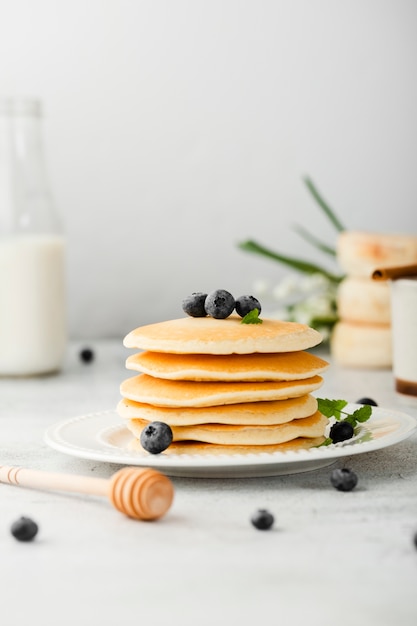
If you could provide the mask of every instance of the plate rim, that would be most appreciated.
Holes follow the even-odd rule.
[[[50,447],[60,452],[80,458],[116,464],[146,466],[180,476],[197,476],[214,474],[226,477],[235,475],[260,476],[275,475],[285,469],[290,470],[284,473],[293,473],[330,465],[343,457],[356,455],[389,447],[398,443],[409,437],[417,428],[417,420],[412,416],[399,410],[373,407],[373,414],[365,426],[370,426],[384,419],[399,427],[395,431],[368,441],[356,442],[351,440],[328,446],[281,452],[263,452],[246,454],[202,455],[193,454],[181,455],[153,455],[128,450],[105,444],[99,440],[103,438],[103,433],[110,430],[130,433],[115,409],[93,412],[64,419],[49,426],[44,433],[44,441]],[[104,419],[108,422],[101,428],[96,430],[94,437],[87,440],[93,447],[75,445],[62,434],[63,429],[76,428],[81,424],[81,429],[94,419]],[[347,409],[352,411],[362,405],[348,402]]]

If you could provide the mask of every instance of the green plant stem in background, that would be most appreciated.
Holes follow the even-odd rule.
[[[317,273],[322,275],[332,282],[338,283],[342,280],[343,276],[338,276],[327,271],[327,270],[316,264],[277,253],[252,240],[248,240],[237,245],[239,245],[242,250],[262,255],[284,264],[285,264],[298,271],[307,274],[315,274]]]
[[[316,201],[325,213],[338,232],[341,232],[345,230],[345,228],[340,221],[336,216],[334,212],[320,194],[317,189],[315,185],[309,177],[305,177],[304,182],[312,195]]]
[[[302,237],[308,242],[318,249],[322,252],[329,255],[329,256],[336,257],[336,252],[335,248],[333,248],[324,243],[319,240],[300,225],[294,225],[294,230]]]

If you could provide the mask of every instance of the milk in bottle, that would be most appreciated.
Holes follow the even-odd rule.
[[[26,376],[55,372],[61,367],[65,353],[67,337],[65,279],[65,249],[63,233],[50,191],[45,169],[41,127],[41,102],[33,99],[0,99],[0,376]]]

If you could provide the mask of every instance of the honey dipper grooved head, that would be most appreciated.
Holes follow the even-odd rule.
[[[168,510],[172,504],[174,493],[172,482],[163,474],[155,470],[148,468],[142,469],[127,467],[115,473],[110,480],[109,497],[115,508],[132,518],[143,520],[154,520],[163,516]]]

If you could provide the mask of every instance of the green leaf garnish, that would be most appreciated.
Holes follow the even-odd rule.
[[[329,418],[334,417],[338,420],[342,419],[341,418],[342,409],[348,404],[346,400],[334,400],[324,399],[318,398],[318,410],[324,415]],[[346,415],[350,415],[347,412]]]
[[[317,398],[319,412],[320,412],[328,418],[333,417],[338,421],[345,421],[351,424],[354,429],[358,423],[362,423],[366,421],[371,417],[372,411],[372,406],[368,405],[362,405],[360,408],[356,409],[351,413],[343,410],[349,402],[342,400],[334,400]],[[326,446],[333,443],[331,438],[327,438],[320,446]]]
[[[263,322],[263,321],[259,316],[259,311],[256,307],[248,313],[242,318],[241,323],[250,324],[259,324]]]

